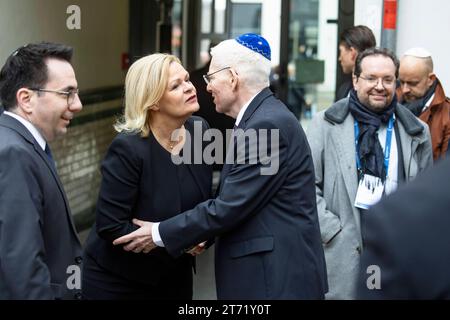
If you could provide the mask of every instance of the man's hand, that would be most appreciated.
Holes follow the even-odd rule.
[[[186,252],[194,256],[198,255],[204,252],[206,248],[205,249],[206,241],[197,245],[188,251]]]
[[[116,245],[127,244],[122,248],[126,251],[132,251],[135,253],[141,253],[139,252],[148,253],[153,249],[157,247],[154,243],[152,237],[152,222],[149,222],[136,219],[133,219],[132,222],[140,227],[140,228],[128,234],[114,240],[112,245]]]

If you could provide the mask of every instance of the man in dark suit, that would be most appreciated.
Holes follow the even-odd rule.
[[[358,298],[363,299],[450,299],[450,252],[449,245],[450,215],[450,159],[446,159],[433,168],[424,172],[413,181],[372,208],[367,216],[367,233],[365,250],[362,255],[361,271],[358,286]]]
[[[138,252],[156,246],[164,246],[171,255],[178,256],[197,243],[216,237],[216,258],[215,262],[217,295],[218,299],[323,299],[327,288],[326,271],[315,202],[314,171],[310,150],[304,133],[298,121],[282,102],[275,98],[269,88],[270,58],[270,47],[265,39],[256,34],[246,34],[234,39],[224,41],[212,49],[212,59],[208,74],[204,77],[212,94],[217,111],[236,119],[232,148],[228,151],[227,160],[222,171],[219,189],[216,198],[201,203],[193,209],[159,223],[139,222],[143,227],[114,241],[115,245],[125,244],[124,249]],[[260,154],[271,155],[266,158]],[[256,145],[259,149],[256,156]]]
[[[63,45],[51,43],[28,44],[15,51],[7,60],[0,73],[0,99],[5,110],[0,119],[0,299],[67,299],[80,298],[80,282],[81,246],[72,221],[68,202],[54,164],[48,143],[67,132],[67,127],[74,115],[82,109],[78,94],[78,87],[73,68],[70,63],[73,49]]]

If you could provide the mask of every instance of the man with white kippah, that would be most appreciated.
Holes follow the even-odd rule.
[[[310,149],[305,134],[296,118],[281,101],[275,98],[269,87],[269,82],[271,51],[268,43],[261,35],[245,34],[233,39],[225,40],[211,50],[212,58],[208,73],[204,76],[208,91],[212,93],[217,111],[236,119],[232,142],[223,168],[216,198],[203,202],[191,210],[159,223],[144,222],[141,228],[114,241],[115,245],[126,244],[124,250],[138,250],[156,246],[164,247],[174,257],[179,256],[189,248],[209,239],[215,238],[217,299],[323,299],[327,288],[326,270],[315,201],[314,170]],[[274,172],[265,172],[274,161],[278,164]],[[259,143],[251,143],[253,134]],[[261,151],[270,157],[261,157]],[[258,148],[258,156],[254,151]]]
[[[432,139],[433,157],[435,161],[441,158],[445,157],[449,145],[450,131],[450,100],[446,96],[443,87],[433,71],[433,61],[430,52],[423,48],[411,48],[405,52],[400,62],[399,76],[400,86],[397,90],[397,94],[400,102],[406,106],[409,110],[422,120],[428,124]]]

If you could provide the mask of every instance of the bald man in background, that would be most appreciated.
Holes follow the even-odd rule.
[[[426,50],[422,48],[413,48],[406,51],[401,59],[399,73],[400,86],[397,90],[397,94],[399,101],[418,117],[428,124],[431,135],[434,161],[445,157],[449,146],[450,130],[450,99],[446,97],[444,90],[439,80],[433,72],[433,61],[430,53]]]

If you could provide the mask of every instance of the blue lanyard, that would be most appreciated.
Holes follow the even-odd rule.
[[[384,156],[384,165],[386,173],[387,175],[388,173],[389,164],[390,156],[391,144],[393,127],[394,121],[394,116],[393,114],[389,120],[389,121],[387,129],[386,140]],[[355,139],[355,144],[356,148],[355,150],[356,156],[356,160],[357,168],[360,173],[362,173],[362,170],[360,160],[358,154],[358,148],[359,128],[358,123],[355,119],[354,123]]]

